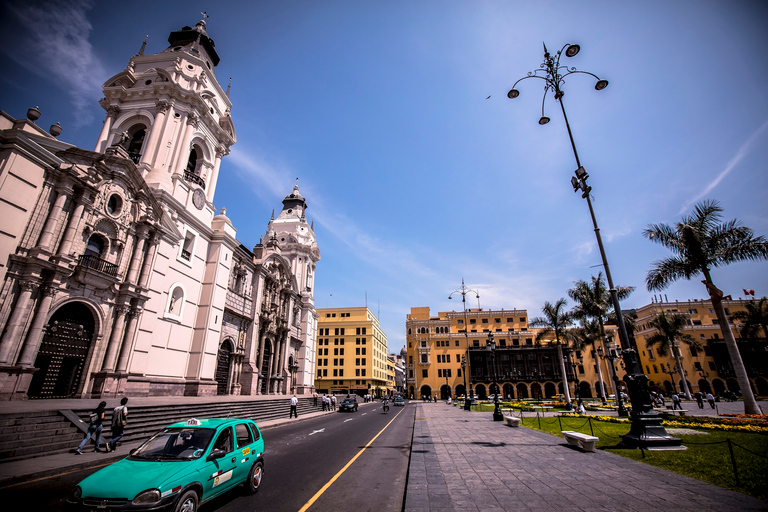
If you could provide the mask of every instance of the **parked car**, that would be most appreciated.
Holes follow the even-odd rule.
[[[65,510],[163,510],[170,509],[194,512],[202,504],[243,483],[248,493],[256,493],[261,485],[264,466],[264,442],[258,427],[251,419],[191,419],[170,425],[154,435],[123,459],[100,470],[81,481],[69,495],[65,504]]]
[[[403,397],[398,395],[399,396],[395,396],[393,403],[394,406],[404,406],[405,404]]]
[[[339,408],[339,412],[345,411],[356,412],[358,409],[358,404],[355,398],[346,398],[341,401]]]

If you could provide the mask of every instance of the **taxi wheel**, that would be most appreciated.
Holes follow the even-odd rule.
[[[198,505],[198,498],[196,492],[192,490],[187,490],[178,501],[174,510],[176,512],[196,512]]]
[[[249,474],[248,479],[246,483],[246,489],[249,494],[256,493],[260,488],[263,476],[263,464],[261,461],[257,461],[253,466]]]

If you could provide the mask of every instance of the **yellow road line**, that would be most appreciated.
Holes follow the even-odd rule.
[[[404,410],[403,409],[380,431],[334,476],[298,511],[300,512],[304,512],[333,484],[359,457],[389,426]]]

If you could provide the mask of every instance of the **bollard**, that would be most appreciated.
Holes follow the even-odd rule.
[[[588,417],[588,419],[591,435],[594,436],[593,426],[592,425],[591,421],[591,417]]]

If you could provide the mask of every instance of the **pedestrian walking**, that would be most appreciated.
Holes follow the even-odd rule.
[[[91,438],[93,436],[95,439],[96,446],[94,450],[96,452],[100,452],[99,448],[101,441],[101,435],[103,428],[103,421],[105,413],[106,402],[102,401],[89,415],[89,425],[85,437],[78,447],[75,453],[77,455],[82,455],[82,449]]]
[[[290,406],[289,419],[292,417],[298,418],[297,411],[298,400],[296,396],[294,395],[290,400]]]
[[[695,398],[697,402],[699,408],[702,409],[704,408],[703,400],[704,396],[702,392],[698,392],[695,394]]]
[[[712,409],[715,409],[715,398],[712,394],[708,392],[706,395],[706,398],[710,405]]]
[[[108,452],[117,450],[117,443],[124,435],[124,431],[127,421],[128,410],[126,405],[128,401],[128,397],[123,397],[120,402],[120,406],[114,408],[112,416],[111,429],[111,440],[105,443],[106,451]]]
[[[335,395],[331,395],[330,400],[331,398],[332,410],[334,410],[335,412],[337,403],[336,397]]]
[[[313,406],[316,407],[317,405],[318,399],[318,395],[315,391],[313,394]]]
[[[679,409],[682,410],[681,402],[680,399],[679,395],[676,394],[672,394],[671,398],[673,403],[673,410]]]

